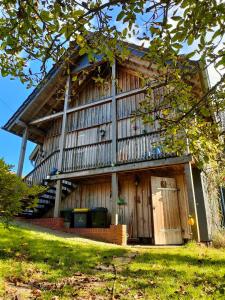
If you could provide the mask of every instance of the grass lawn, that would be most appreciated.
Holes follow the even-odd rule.
[[[77,238],[64,238],[30,229],[14,226],[8,231],[0,223],[0,299],[91,299],[225,299],[225,250],[219,250],[197,246],[193,244],[176,248],[147,249],[131,247],[122,247],[93,242]]]

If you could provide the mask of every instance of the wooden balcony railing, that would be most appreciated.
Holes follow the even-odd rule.
[[[163,158],[177,156],[173,153],[164,153],[160,144],[162,140],[159,133],[154,133],[144,134],[121,139],[118,139],[117,150],[117,164],[125,164],[140,161],[155,160]],[[84,170],[104,167],[111,166],[112,162],[111,155],[111,150],[112,142],[111,141],[104,141],[99,143],[65,149],[63,159],[63,168],[62,172],[68,173],[69,172],[74,172],[80,170]],[[24,179],[28,184],[40,184],[49,174],[53,168],[57,168],[57,166],[59,151],[55,151],[46,158],[27,175]]]
[[[160,133],[150,133],[148,134],[144,134],[137,136],[130,137],[118,140],[117,153],[117,162],[120,164],[139,161],[154,160],[162,158],[177,156],[173,153],[164,153],[160,145],[162,142],[162,138],[160,137]]]
[[[53,152],[48,156],[38,165],[29,173],[25,176],[24,181],[29,185],[37,184],[41,184],[43,181],[49,174],[53,168],[53,167],[57,168],[57,163],[58,161],[59,151],[57,150]]]
[[[139,161],[153,160],[163,158],[177,156],[172,153],[165,153],[162,151],[162,147],[160,147],[160,133],[150,133],[121,139],[118,140],[117,149],[117,163],[120,164]],[[88,169],[110,166],[112,162],[111,155],[111,141],[106,141],[98,143],[73,148],[68,148],[64,150],[63,168],[63,172],[72,172],[77,170]]]
[[[89,145],[76,147],[74,148],[68,148],[64,150],[63,167],[63,171],[65,172],[69,172],[84,169],[89,169],[107,166],[111,166],[111,141],[107,141],[103,142]]]

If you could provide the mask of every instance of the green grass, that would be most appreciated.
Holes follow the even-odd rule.
[[[26,299],[26,293],[33,299],[114,299],[161,299],[225,299],[225,250],[202,247],[192,244],[176,248],[147,249],[115,246],[87,241],[83,239],[65,238],[24,228],[13,226],[10,230],[6,229],[0,223],[0,299],[14,299],[11,295],[18,293],[23,294],[21,299]]]

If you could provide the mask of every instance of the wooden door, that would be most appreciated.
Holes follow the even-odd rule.
[[[136,227],[137,237],[140,238],[151,238],[152,236],[152,232],[151,213],[150,192],[150,176],[146,175],[142,175],[138,177],[139,179],[139,183],[136,187],[136,194],[134,198],[135,204],[136,223]]]
[[[126,205],[118,208],[120,215],[123,209],[125,211],[123,212],[124,218],[124,223],[127,224],[127,227],[129,238],[152,238],[152,231],[151,208],[151,203],[150,176],[146,175],[134,176],[127,176],[120,179],[120,197],[126,201]]]
[[[151,177],[152,194],[153,216],[154,228],[154,232],[155,244],[160,245],[181,244],[183,243],[182,236],[179,207],[177,191],[176,182],[175,178],[155,177]]]

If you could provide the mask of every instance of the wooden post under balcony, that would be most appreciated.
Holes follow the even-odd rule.
[[[116,93],[116,60],[115,60],[113,65],[112,66],[112,106],[111,110],[112,112],[112,152],[112,166],[116,165],[117,161],[117,112]]]
[[[22,173],[23,169],[24,161],[26,150],[27,141],[28,137],[28,127],[26,127],[24,128],[24,132],[23,134],[21,146],[19,159],[17,171],[17,176],[22,177]]]
[[[68,75],[66,83],[65,93],[64,108],[62,122],[62,126],[60,139],[59,144],[59,151],[58,166],[58,170],[59,172],[63,171],[63,160],[66,135],[67,114],[68,103],[70,99],[70,95],[71,83],[70,75]],[[60,179],[56,181],[56,193],[55,200],[54,213],[54,217],[59,217],[60,215],[61,193],[62,195],[62,183]]]
[[[192,225],[192,238],[198,242],[200,242],[200,236],[198,220],[197,210],[195,194],[194,187],[192,169],[190,161],[189,163],[185,164],[185,174],[187,189],[188,196],[189,212],[189,216],[190,214],[193,219],[194,217],[194,225]]]
[[[118,223],[117,207],[118,193],[118,177],[117,173],[112,173],[112,179],[111,177],[112,182],[111,187],[112,185],[112,217],[111,222],[113,225],[117,225]]]
[[[112,67],[112,117],[112,146],[111,150],[112,156],[111,154],[112,160],[112,166],[115,166],[117,163],[117,112],[116,93],[116,58]],[[118,176],[115,172],[114,174],[113,172],[111,180],[112,192],[112,224],[117,225],[118,221],[117,212],[118,189]]]

